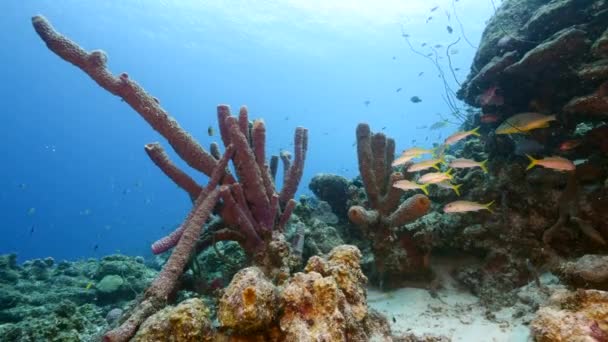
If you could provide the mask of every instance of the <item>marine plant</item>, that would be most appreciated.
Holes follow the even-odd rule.
[[[382,133],[372,133],[368,124],[360,123],[357,128],[356,135],[359,171],[362,179],[367,197],[367,206],[352,206],[348,212],[349,220],[360,227],[365,237],[370,241],[375,260],[376,269],[381,284],[392,285],[405,274],[418,274],[425,273],[428,269],[428,251],[421,249],[415,242],[411,233],[406,230],[399,230],[400,227],[421,217],[427,213],[430,207],[430,200],[425,195],[417,194],[400,203],[403,191],[391,185],[396,182],[405,179],[404,173],[393,171],[392,163],[395,155],[395,141]]]
[[[147,144],[145,149],[153,162],[172,180],[189,195],[193,202],[192,209],[178,230],[154,244],[152,249],[158,252],[174,247],[172,254],[160,273],[122,324],[104,336],[104,341],[128,341],[145,319],[164,307],[177,289],[179,279],[188,263],[196,251],[209,245],[209,239],[200,239],[204,224],[214,211],[221,217],[221,228],[207,234],[212,241],[225,240],[238,241],[251,259],[252,263],[262,269],[267,276],[279,283],[289,275],[290,247],[283,235],[283,229],[295,206],[294,196],[302,175],[307,147],[307,129],[297,127],[295,134],[295,151],[293,163],[287,156],[283,156],[285,175],[281,191],[277,192],[274,182],[279,157],[272,157],[270,166],[266,163],[265,146],[266,129],[263,120],[249,122],[247,109],[242,106],[238,118],[230,115],[230,107],[220,104],[217,109],[220,131],[225,148],[224,154],[220,156],[218,145],[212,145],[211,152],[207,151],[164,110],[157,99],[149,94],[125,73],[115,76],[106,68],[107,54],[98,50],[87,52],[74,42],[57,32],[43,16],[35,16],[32,20],[35,30],[50,50],[63,59],[80,68],[102,87],[125,101],[168,141],[177,154],[192,168],[210,177],[208,183],[204,188],[173,163],[159,143]],[[227,168],[230,159],[236,172],[236,178]]]

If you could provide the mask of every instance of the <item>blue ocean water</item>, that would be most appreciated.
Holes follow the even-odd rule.
[[[398,150],[413,145],[429,146],[455,129],[453,125],[435,131],[423,128],[441,120],[437,113],[451,119],[448,105],[442,100],[443,84],[433,63],[411,51],[401,34],[406,33],[415,48],[427,54],[431,46],[442,44],[441,51],[464,33],[474,47],[479,40],[486,20],[493,14],[492,3],[472,0],[403,1],[193,1],[46,1],[1,1],[0,40],[0,96],[2,103],[0,190],[0,253],[16,252],[21,260],[49,256],[59,260],[101,256],[118,251],[129,254],[148,255],[150,242],[168,233],[185,217],[191,205],[188,197],[154,166],[143,151],[144,144],[159,140],[179,165],[187,169],[164,140],[127,105],[98,86],[80,70],[50,52],[31,27],[31,16],[42,13],[60,31],[88,50],[101,49],[109,54],[109,68],[115,73],[125,72],[161,101],[162,105],[205,147],[220,137],[207,135],[209,125],[217,131],[215,106],[225,102],[237,110],[242,103],[249,107],[251,118],[264,117],[268,131],[268,154],[284,149],[291,150],[295,126],[305,126],[310,130],[308,156],[299,194],[309,194],[308,183],[316,173],[337,173],[349,178],[358,175],[354,139],[356,123],[368,122],[376,132],[382,130],[397,141]],[[464,80],[476,49],[462,39],[453,47],[459,51],[451,57],[457,79]],[[462,26],[456,20],[451,7],[457,9]],[[457,86],[450,74],[447,80],[456,90]],[[409,99],[417,95],[423,102],[415,103]],[[205,176],[190,172],[202,183]],[[447,58],[438,61],[446,69]]]

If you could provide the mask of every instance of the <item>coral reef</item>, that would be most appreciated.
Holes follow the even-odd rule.
[[[330,205],[333,212],[340,218],[345,218],[348,210],[348,200],[350,196],[349,191],[350,181],[340,175],[328,174],[317,174],[312,179],[309,185],[309,188],[320,200],[325,201]]]
[[[303,272],[296,273],[282,287],[275,287],[260,270],[253,268],[244,269],[234,278],[220,301],[220,334],[225,339],[232,338],[237,339],[277,341],[349,341],[390,340],[390,330],[386,321],[379,315],[368,312],[365,286],[367,279],[363,274],[359,265],[361,253],[355,246],[342,245],[333,249],[326,258],[314,257],[309,260]]]
[[[0,255],[0,322],[0,341],[16,341],[43,340],[54,341],[72,341],[93,340],[100,330],[112,325],[103,318],[120,305],[133,299],[148,286],[157,273],[145,266],[141,257],[129,257],[121,255],[110,255],[99,260],[91,259],[74,262],[62,261],[57,263],[51,258],[30,260],[19,266],[16,262],[16,254]],[[104,292],[103,278],[120,278],[120,285],[110,292]]]
[[[174,307],[167,307],[149,317],[141,326],[137,333],[131,341],[136,342],[159,341],[190,342],[198,342],[200,341],[209,342],[213,341],[213,331],[211,323],[209,319],[209,311],[201,299],[193,298],[184,301]]]
[[[531,324],[532,334],[535,340],[540,342],[567,341],[603,341],[608,340],[608,293],[596,290],[582,290],[572,291],[567,290],[557,291],[551,296],[549,304],[540,309]]]
[[[199,186],[184,172],[180,170],[171,162],[158,143],[146,145],[146,150],[151,159],[161,170],[190,196],[194,203],[193,208],[184,222],[175,232],[153,244],[153,252],[162,252],[176,246],[163,269],[126,320],[121,325],[104,336],[104,341],[124,341],[134,335],[139,325],[148,317],[164,307],[177,289],[179,279],[195,252],[223,240],[238,242],[255,264],[262,268],[274,281],[280,282],[288,278],[291,261],[289,244],[284,239],[283,230],[296,204],[293,198],[302,175],[307,147],[307,130],[300,127],[296,129],[294,141],[295,153],[293,163],[286,155],[282,156],[285,171],[283,185],[279,193],[275,192],[274,177],[277,170],[276,161],[266,165],[265,148],[266,130],[263,121],[257,120],[250,124],[246,107],[241,108],[238,119],[232,116],[228,106],[220,105],[217,111],[221,135],[226,149],[220,158],[217,146],[211,148],[214,153],[207,152],[162,109],[158,100],[147,93],[125,73],[115,77],[106,67],[107,57],[102,51],[88,52],[56,31],[44,17],[37,16],[32,19],[33,27],[49,49],[65,60],[79,67],[102,87],[125,101],[167,140],[180,157],[193,168],[209,176],[209,184],[205,187]],[[207,231],[199,243],[203,226],[221,198],[219,214],[225,227]],[[238,183],[225,167],[231,159],[238,178]],[[116,277],[110,282],[116,285]]]
[[[441,214],[425,216],[428,234],[432,236],[433,249],[441,254],[462,251],[479,257],[484,261],[481,267],[474,266],[460,269],[459,279],[488,302],[510,304],[516,299],[507,295],[510,290],[527,282],[539,271],[550,270],[559,275],[564,282],[581,287],[585,277],[600,270],[598,260],[587,254],[604,254],[608,232],[607,200],[608,191],[604,183],[608,175],[606,109],[608,79],[605,50],[606,32],[608,28],[608,3],[601,0],[571,0],[537,1],[508,0],[503,2],[487,25],[469,75],[458,93],[459,98],[481,111],[471,110],[464,129],[481,126],[482,137],[451,149],[447,157],[489,159],[489,173],[487,177],[477,172],[456,172],[454,182],[465,184],[462,189],[465,199],[495,199],[495,214],[464,215],[449,219]],[[511,136],[496,134],[495,129],[508,118],[526,111],[556,116],[556,120],[547,127],[529,132],[524,136],[516,133]],[[576,171],[567,174],[547,169],[525,170],[524,154],[552,156],[556,155],[575,161]],[[497,93],[503,100],[496,104],[483,101],[489,92]],[[604,286],[599,276],[583,286],[597,288]],[[482,122],[483,114],[496,116],[497,122]],[[432,201],[443,201],[443,194],[431,192]]]
[[[379,283],[394,287],[405,274],[422,274],[428,271],[428,255],[431,251],[422,249],[413,240],[412,233],[407,230],[399,230],[400,227],[421,217],[427,213],[430,207],[430,201],[426,196],[417,194],[400,203],[402,191],[393,187],[392,183],[405,178],[401,172],[393,172],[391,165],[394,159],[395,143],[393,139],[388,138],[382,133],[373,134],[367,124],[359,124],[356,131],[358,159],[360,172],[367,196],[367,209],[362,206],[352,206],[347,213],[351,222],[360,227],[366,239],[370,240],[375,262]]]

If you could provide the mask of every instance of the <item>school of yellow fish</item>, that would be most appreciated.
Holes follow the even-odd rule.
[[[397,167],[428,154],[433,155],[432,159],[423,160],[409,165],[406,170],[408,173],[419,172],[416,181],[402,180],[393,183],[393,187],[406,191],[413,190],[420,190],[429,195],[428,186],[433,185],[446,189],[452,189],[459,197],[461,184],[452,184],[453,176],[451,172],[455,169],[467,169],[479,167],[484,173],[488,173],[487,160],[477,161],[471,159],[459,158],[453,159],[447,164],[445,160],[445,153],[448,147],[471,136],[481,136],[478,132],[480,126],[468,131],[459,131],[446,138],[443,144],[433,149],[426,149],[418,147],[413,147],[403,151],[400,156],[393,161],[392,166]],[[531,112],[526,112],[511,116],[496,128],[495,133],[499,135],[504,134],[525,134],[532,130],[549,127],[551,121],[556,121],[555,115],[547,115]],[[563,172],[576,170],[574,163],[567,159],[557,156],[552,156],[538,159],[528,155],[530,162],[526,170],[539,166]],[[444,213],[459,213],[484,210],[492,212],[491,207],[494,201],[484,204],[471,201],[459,200],[446,204],[443,208]],[[443,172],[439,165],[445,165],[448,169]],[[434,171],[421,174],[421,172],[434,168]]]

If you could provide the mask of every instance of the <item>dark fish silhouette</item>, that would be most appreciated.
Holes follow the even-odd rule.
[[[403,88],[398,88],[397,87],[396,92],[400,92],[402,89]]]
[[[452,27],[448,25],[446,28],[449,34],[452,34],[453,31]]]
[[[410,98],[410,101],[414,103],[418,103],[422,102],[422,99],[421,98],[417,96],[414,96]]]
[[[425,72],[419,72],[418,76],[422,76],[424,73]]]
[[[427,24],[431,19],[432,21],[433,17],[431,16],[429,16],[426,21]]]
[[[99,246],[97,245],[99,244],[95,244],[93,248],[94,251],[97,251]]]
[[[433,12],[439,8],[439,6],[434,6],[436,7],[431,8],[430,12]]]
[[[209,126],[208,129],[208,135],[210,136],[214,136],[214,130],[212,126]]]
[[[366,107],[370,105],[369,104],[372,102],[370,100],[366,100],[365,102],[364,100],[364,104]]]

